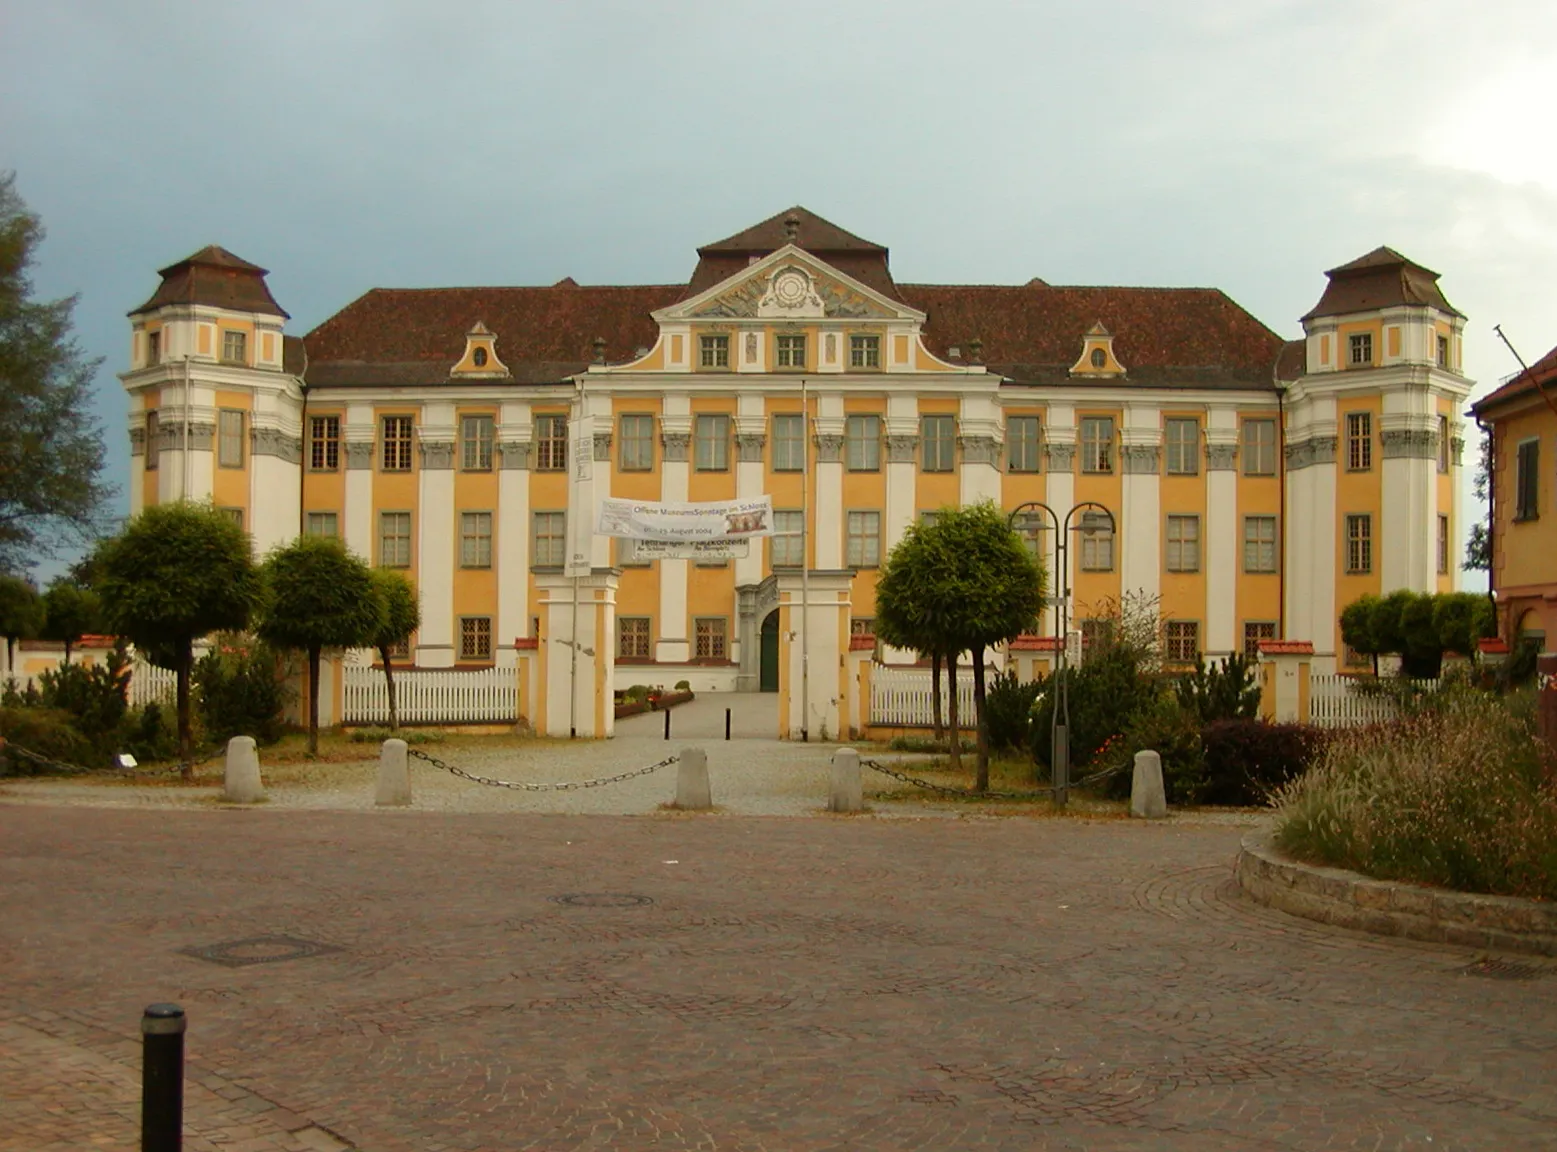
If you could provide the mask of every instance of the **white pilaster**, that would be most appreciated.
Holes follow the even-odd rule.
[[[761,394],[743,392],[738,396],[736,422],[737,451],[736,462],[736,489],[738,498],[745,499],[762,495],[764,487],[764,464],[761,451],[757,452],[755,459],[744,459],[740,445],[745,437],[766,437],[765,401]],[[746,556],[734,560],[734,578],[736,587],[758,583],[762,579],[763,543],[760,539],[751,542]]]
[[[350,550],[371,561],[375,558],[372,495],[374,454],[376,446],[376,425],[372,404],[354,403],[348,405],[342,433],[342,458],[339,464],[345,469],[344,486],[344,507],[341,511],[341,529],[345,543]]]
[[[999,451],[1003,435],[998,409],[993,394],[973,395],[964,394],[959,405],[958,432],[961,443],[959,474],[959,500],[964,507],[986,500],[999,504],[1001,496],[1000,481]]]
[[[910,393],[892,393],[887,398],[886,427],[886,499],[883,550],[884,557],[899,543],[915,516],[914,500],[919,423],[916,397]]]
[[[663,663],[685,663],[690,657],[689,617],[687,600],[689,561],[682,559],[663,559],[658,561],[660,604],[655,659]],[[692,421],[689,396],[684,393],[671,393],[663,398],[661,423],[663,452],[661,500],[665,502],[683,502],[689,499],[689,489]]]
[[[1046,502],[1061,523],[1074,504],[1077,433],[1073,404],[1050,403],[1047,410],[1048,424],[1045,435]],[[1058,524],[1048,523],[1044,535],[1044,562],[1047,579],[1048,595],[1055,603],[1044,611],[1043,628],[1046,635],[1057,636],[1059,625],[1057,599],[1065,582],[1058,566]],[[1079,555],[1071,555],[1072,581],[1079,562]],[[1116,532],[1115,549],[1120,548],[1122,533]],[[1068,553],[1079,552],[1079,545],[1068,549]],[[1114,508],[1117,524],[1122,511]]]
[[[1128,593],[1140,592],[1149,597],[1159,595],[1161,588],[1161,540],[1163,529],[1161,518],[1160,475],[1162,445],[1160,409],[1155,406],[1127,405],[1124,411],[1122,442],[1121,592]]]
[[[532,443],[532,429],[529,403],[511,401],[501,404],[497,434],[498,448],[497,455],[499,500],[496,519],[498,603],[497,635],[493,638],[499,663],[516,662],[518,654],[510,647],[514,638],[531,636],[531,617],[538,614],[528,602],[530,540],[530,499],[529,486]]]
[[[845,417],[842,394],[825,392],[817,397],[817,413],[814,430],[817,447],[816,480],[816,501],[811,526],[815,543],[815,568],[826,570],[840,569],[843,565],[843,536],[844,532],[842,498],[843,464],[841,447],[845,429]],[[821,446],[825,443],[836,443],[838,447],[833,460],[823,460]]]
[[[1206,519],[1204,537],[1206,576],[1206,631],[1205,650],[1209,656],[1225,656],[1241,649],[1237,634],[1237,573],[1239,569],[1242,535],[1237,508],[1237,475],[1235,455],[1239,431],[1236,408],[1211,408],[1207,417]]]
[[[417,533],[419,542],[417,581],[422,620],[418,635],[416,662],[425,667],[450,667],[457,661],[453,593],[456,517],[454,494],[453,448],[455,439],[455,407],[450,403],[424,404],[419,433],[418,471],[419,489]],[[430,445],[447,445],[447,452],[436,467],[428,467]]]

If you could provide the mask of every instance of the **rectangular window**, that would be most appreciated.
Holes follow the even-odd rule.
[[[1089,533],[1081,533],[1081,568],[1085,571],[1112,571],[1114,567],[1114,531],[1105,529]]]
[[[1451,448],[1451,435],[1450,422],[1448,416],[1440,415],[1437,421],[1438,438],[1437,453],[1437,464],[1439,473],[1446,473],[1450,470]]]
[[[148,332],[147,337],[147,365],[155,365],[161,363],[161,332]]]
[[[247,364],[246,343],[246,332],[231,330],[223,330],[222,359],[225,363],[241,364]]]
[[[1196,475],[1199,470],[1199,421],[1192,418],[1170,418],[1165,421],[1166,470],[1169,475]]]
[[[1352,574],[1366,574],[1372,572],[1371,533],[1371,515],[1362,514],[1346,516],[1347,550],[1347,573]]]
[[[1167,662],[1175,664],[1193,664],[1199,656],[1199,621],[1167,621],[1165,632],[1165,657]]]
[[[851,471],[878,471],[880,467],[881,418],[874,415],[850,415],[846,421],[846,468]]]
[[[532,514],[532,546],[531,563],[533,568],[562,568],[566,559],[566,513],[562,511],[537,511]]]
[[[467,471],[488,471],[492,469],[495,432],[495,421],[491,415],[473,415],[463,417],[461,421],[461,456],[462,468]]]
[[[219,511],[238,527],[242,529],[244,525],[244,509],[236,507],[223,507]]]
[[[1346,415],[1347,441],[1347,466],[1349,471],[1371,471],[1372,447],[1371,414],[1367,412],[1353,412]]]
[[[955,465],[955,417],[948,415],[922,416],[921,424],[922,470],[926,472],[951,472]]]
[[[413,420],[412,416],[387,416],[382,419],[382,443],[381,462],[383,471],[410,471],[412,466]]]
[[[535,448],[535,470],[540,471],[566,471],[567,465],[568,417],[564,414],[537,415],[534,426]]]
[[[1438,367],[1446,369],[1450,368],[1449,359],[1450,342],[1448,336],[1438,335],[1436,339],[1436,363]]]
[[[805,420],[802,414],[775,414],[773,418],[772,441],[772,470],[776,472],[785,471],[801,471],[804,466],[804,432]]]
[[[875,635],[875,619],[871,617],[851,617],[850,624],[850,635]]]
[[[1112,417],[1088,417],[1081,420],[1081,470],[1085,473],[1113,473],[1114,422]]]
[[[1273,475],[1276,470],[1276,421],[1269,419],[1248,419],[1243,422],[1241,451],[1242,459],[1242,470],[1244,475]]]
[[[698,471],[728,471],[729,464],[730,417],[726,415],[703,414],[697,416],[694,429],[695,451],[694,468]]]
[[[468,616],[460,618],[460,660],[490,660],[492,656],[492,619],[486,616]]]
[[[694,658],[699,660],[724,661],[728,659],[727,636],[728,620],[722,617],[697,617],[694,622]]]
[[[1040,421],[1038,416],[1009,416],[1006,421],[1007,471],[1033,473],[1040,471],[1039,443],[1040,433]]]
[[[492,514],[488,512],[462,512],[461,517],[461,568],[490,568],[492,564]]]
[[[1244,517],[1244,571],[1248,573],[1273,573],[1277,571],[1277,517],[1258,515]]]
[[[1353,367],[1370,367],[1373,362],[1373,341],[1371,333],[1357,333],[1349,336],[1349,365]]]
[[[854,369],[876,369],[880,367],[880,337],[873,335],[851,335],[850,340],[850,367]]]
[[[651,655],[650,617],[618,617],[618,659],[647,660]]]
[[[145,470],[157,470],[159,466],[161,442],[158,411],[153,410],[146,413],[145,422]]]
[[[650,415],[623,415],[620,419],[620,467],[622,471],[651,471],[654,465],[654,417]]]
[[[1260,621],[1251,621],[1244,624],[1244,644],[1243,648],[1245,657],[1251,660],[1259,659],[1259,645],[1262,641],[1276,640],[1276,622]]]
[[[700,367],[707,369],[729,368],[729,337],[725,335],[705,335],[700,338]]]
[[[334,512],[308,512],[306,518],[306,535],[314,537],[339,538],[338,514]]]
[[[1532,439],[1518,444],[1516,460],[1515,521],[1525,521],[1537,519],[1539,514],[1539,440]]]
[[[846,565],[857,568],[880,566],[880,513],[876,511],[849,511],[847,516]]]
[[[244,411],[223,409],[218,412],[218,463],[221,468],[242,468],[244,463],[244,435],[245,415]]]
[[[1197,572],[1200,568],[1200,519],[1198,515],[1168,515],[1167,522],[1166,558],[1168,572]]]
[[[341,429],[339,416],[315,416],[310,418],[310,446],[309,467],[315,471],[334,471],[339,469],[340,460]]]
[[[411,530],[412,518],[410,512],[381,512],[380,517],[380,537],[379,566],[391,568],[407,568],[411,566],[412,545]]]
[[[806,338],[804,334],[787,334],[776,335],[776,368],[804,369],[806,365]]]
[[[803,563],[803,512],[796,510],[775,510],[773,525],[774,530],[769,543],[769,567],[800,567]]]
[[[1448,575],[1450,571],[1450,523],[1448,515],[1440,514],[1437,518],[1437,571],[1439,575]]]

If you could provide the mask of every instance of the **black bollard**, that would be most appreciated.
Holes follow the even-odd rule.
[[[142,1129],[141,1152],[180,1152],[182,1145],[182,1115],[186,1018],[183,1009],[176,1004],[158,1003],[147,1006],[140,1026],[143,1037]]]
[[[671,721],[670,710],[667,708],[664,713],[664,739],[668,741],[671,736]]]
[[[725,710],[725,740],[728,741],[731,739],[731,709],[727,707]]]

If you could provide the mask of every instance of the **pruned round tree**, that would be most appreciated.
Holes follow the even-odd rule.
[[[256,630],[260,637],[274,647],[306,652],[308,663],[308,751],[318,752],[318,698],[322,651],[373,646],[384,622],[384,606],[370,567],[335,538],[305,536],[270,552],[263,565],[267,605]]]
[[[176,672],[180,757],[187,762],[193,751],[190,718],[190,676],[194,642],[213,632],[244,630],[261,601],[262,587],[249,536],[225,514],[206,504],[179,502],[149,507],[131,521],[120,534],[102,543],[96,556],[97,590],[105,625],[116,634],[130,640],[145,659]]]
[[[1036,626],[1043,593],[1043,571],[1001,511],[988,501],[966,507],[942,510],[933,523],[911,526],[884,566],[877,587],[877,634],[894,645],[947,654],[955,677],[955,656],[965,651],[972,655],[978,740],[976,789],[988,789],[989,740],[985,704],[984,654],[987,648],[1009,641]],[[952,740],[958,738],[954,718]]]
[[[83,636],[100,630],[102,626],[100,603],[96,593],[67,580],[61,580],[51,585],[43,594],[44,622],[41,634],[46,639],[60,642],[64,648],[64,663],[70,663],[73,648]]]
[[[383,619],[372,641],[380,656],[386,679],[390,726],[392,730],[398,730],[398,708],[392,668],[392,658],[394,649],[407,642],[421,623],[420,610],[416,592],[406,577],[396,570],[380,568],[370,571],[383,609]]]

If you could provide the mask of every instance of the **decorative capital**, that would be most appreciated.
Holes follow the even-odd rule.
[[[136,427],[129,430],[130,448],[130,455],[135,456],[144,454],[146,436],[144,427]]]
[[[1207,471],[1213,471],[1224,470],[1228,471],[1235,470],[1238,453],[1238,446],[1234,443],[1212,443],[1207,445]]]
[[[1135,445],[1122,446],[1123,473],[1128,474],[1157,474],[1160,470],[1160,450],[1156,445]]]
[[[1463,454],[1466,443],[1465,439],[1461,437],[1453,437],[1450,442],[1452,467],[1461,467],[1463,460]]]
[[[610,461],[611,457],[612,433],[608,431],[593,433],[593,461]]]
[[[429,470],[446,470],[454,468],[454,442],[448,441],[421,440],[420,447],[422,468]]]
[[[500,460],[500,470],[527,470],[530,466],[532,443],[528,441],[509,440],[497,444]]]
[[[1044,447],[1047,471],[1052,472],[1069,473],[1074,471],[1076,448],[1074,444],[1049,441]]]
[[[762,463],[766,440],[765,433],[756,433],[737,433],[736,438],[737,461]]]
[[[981,435],[966,435],[957,437],[964,464],[984,464],[999,467],[999,446],[993,436]]]
[[[374,445],[371,441],[349,441],[345,445],[346,469],[351,470],[362,470],[371,469],[373,463]]]
[[[845,439],[843,435],[830,433],[822,434],[818,433],[815,438],[817,449],[817,458],[819,463],[842,463]]]
[[[675,462],[684,463],[688,461],[688,454],[690,443],[690,433],[684,432],[663,432],[661,436],[664,462]]]
[[[1338,447],[1338,438],[1334,436],[1322,436],[1311,439],[1312,462],[1316,464],[1332,464],[1336,462]]]
[[[253,427],[251,435],[251,453],[256,456],[272,456],[292,464],[300,463],[302,458],[302,444],[300,438],[289,436],[278,429],[266,427]]]
[[[1424,429],[1384,429],[1381,434],[1383,459],[1406,458],[1435,459],[1437,454],[1437,435],[1435,431]]]
[[[920,441],[918,435],[890,435],[886,438],[887,458],[888,463],[914,463],[917,459]]]

